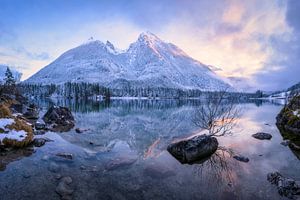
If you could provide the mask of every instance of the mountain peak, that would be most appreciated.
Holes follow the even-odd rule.
[[[143,41],[152,43],[155,42],[159,42],[162,40],[159,38],[154,34],[148,31],[145,32],[142,32],[139,36],[138,41]]]
[[[106,46],[111,49],[114,50],[115,50],[115,48],[113,44],[109,41],[107,40],[106,42]]]

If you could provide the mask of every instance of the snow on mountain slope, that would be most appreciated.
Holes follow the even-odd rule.
[[[25,81],[25,83],[59,84],[67,82],[88,82],[97,83],[114,88],[121,88],[129,85],[133,87],[162,87],[188,89],[215,90],[220,90],[231,87],[205,65],[191,58],[175,45],[161,41],[158,37],[151,33],[147,32],[141,34],[136,42],[131,44],[126,51],[117,50],[108,40],[105,44],[99,41],[92,41],[70,50],[66,52],[53,62]]]
[[[3,84],[4,82],[5,77],[5,73],[7,69],[7,67],[9,67],[13,75],[13,76],[17,83],[18,82],[19,82],[21,78],[22,74],[22,73],[19,72],[11,67],[8,66],[3,64],[0,64],[0,84]]]

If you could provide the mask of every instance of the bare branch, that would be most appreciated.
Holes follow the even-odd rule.
[[[237,96],[231,95],[225,91],[209,93],[204,103],[195,110],[193,121],[194,124],[199,127],[207,130],[209,135],[218,137],[226,135],[231,134],[231,131],[236,123],[239,116],[240,111],[237,106],[237,100],[240,98]]]

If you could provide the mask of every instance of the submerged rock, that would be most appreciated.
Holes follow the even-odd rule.
[[[33,141],[33,145],[36,147],[40,147],[44,145],[46,142],[47,141],[43,138],[35,138]]]
[[[178,160],[182,163],[192,163],[203,159],[208,157],[213,154],[217,150],[218,146],[218,142],[216,138],[214,137],[209,136],[205,135],[199,135],[201,136],[196,136],[190,139],[177,142],[177,143],[170,144],[167,148],[168,152],[172,155]]]
[[[233,158],[241,162],[247,162],[245,163],[249,162],[249,158],[242,156],[236,155],[234,156],[233,157]]]
[[[53,106],[49,108],[49,109],[43,117],[43,119],[46,123],[46,124],[50,126],[50,130],[61,132],[66,132],[73,128],[75,124],[74,125],[75,121],[74,118],[71,112],[68,108],[64,107],[57,106]]]
[[[88,131],[90,129],[86,129],[76,128],[75,131],[77,133],[82,133]]]
[[[58,153],[55,155],[66,159],[71,160],[73,159],[73,154],[69,153]]]
[[[60,167],[59,165],[54,162],[51,162],[49,165],[48,170],[51,172],[55,173],[59,172],[61,168]]]
[[[284,146],[287,146],[291,143],[290,142],[289,140],[285,140],[280,143],[280,144]]]
[[[252,135],[252,137],[253,137],[260,140],[270,140],[272,137],[272,135],[268,133],[260,132],[257,133]]]
[[[58,184],[56,188],[56,193],[58,193],[61,197],[61,199],[66,199],[64,200],[71,199],[72,199],[72,195],[74,191],[70,186],[70,185],[72,182],[72,178],[70,177],[65,177],[61,178],[59,183]]]
[[[40,147],[44,145],[47,141],[48,142],[54,141],[47,138],[35,138],[33,141],[33,145],[36,147]]]
[[[273,172],[275,173],[269,173],[267,176],[267,180],[273,184],[277,186],[278,192],[281,196],[283,196],[287,197],[291,199],[295,199],[295,195],[300,195],[300,188],[296,181],[290,178],[287,178],[283,176],[278,172]]]

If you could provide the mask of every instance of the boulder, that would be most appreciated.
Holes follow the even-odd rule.
[[[34,120],[39,118],[39,110],[36,105],[32,104],[30,104],[26,111],[23,115],[24,117],[28,119],[32,119]]]
[[[277,116],[276,119],[276,124],[284,140],[289,140],[288,145],[295,155],[300,159],[300,107],[300,95],[296,96],[294,96],[284,107]]]
[[[296,181],[290,178],[287,178],[283,176],[278,172],[272,172],[274,173],[269,173],[267,176],[267,180],[273,184],[277,186],[278,192],[281,196],[283,196],[287,197],[291,199],[295,199],[295,195],[299,195],[300,193],[300,188]]]
[[[64,107],[57,106],[53,106],[49,108],[49,109],[43,117],[43,119],[48,126],[49,124],[49,129],[53,131],[64,132],[66,132],[73,128],[75,124],[74,125],[75,121],[74,118],[71,112],[68,108]]]
[[[300,136],[300,95],[293,97],[285,107],[284,105],[284,107],[277,116],[276,119],[276,124],[279,129],[282,133],[289,132],[287,133],[291,133],[297,136]]]
[[[272,137],[272,135],[268,133],[260,132],[257,133],[252,135],[252,137],[253,137],[260,140],[270,140]]]
[[[217,150],[218,146],[218,142],[216,138],[214,137],[209,136],[205,135],[199,135],[201,136],[196,136],[190,139],[181,141],[171,144],[167,147],[168,152],[172,155],[178,160],[182,163],[189,163],[191,164],[206,158],[212,155]]]

